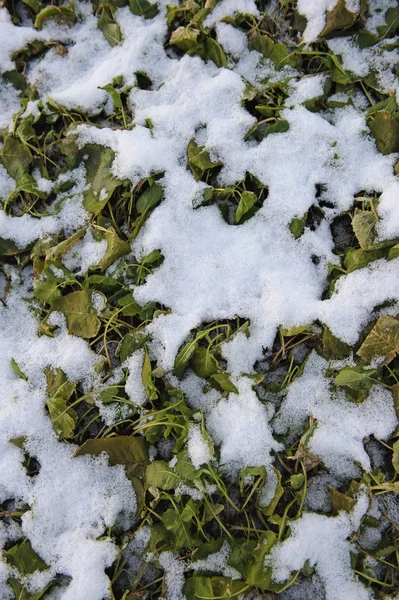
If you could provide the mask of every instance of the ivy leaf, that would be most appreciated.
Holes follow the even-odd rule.
[[[123,465],[127,476],[130,480],[135,477],[143,477],[146,469],[149,462],[147,445],[143,437],[139,436],[115,436],[115,437],[95,439],[88,439],[82,446],[78,448],[74,454],[75,457],[88,454],[93,455],[97,455],[106,452],[109,458],[109,463],[111,466],[118,465]]]
[[[395,152],[399,152],[399,123],[397,119],[388,112],[380,112],[372,120],[369,125],[372,134],[376,140],[377,147],[380,152],[385,155]]]
[[[51,304],[52,311],[56,310],[64,313],[66,317],[68,329],[69,333],[75,335],[85,338],[91,338],[96,336],[100,328],[101,323],[97,316],[97,311],[94,307],[92,301],[92,293],[88,290],[75,291],[63,296]],[[105,296],[99,292],[95,294],[100,294],[105,300]]]
[[[3,145],[0,151],[0,158],[9,175],[18,182],[27,171],[32,159],[31,151],[26,147],[17,139],[8,136],[5,137]]]
[[[246,191],[241,194],[238,207],[236,212],[235,219],[235,223],[239,223],[243,216],[251,210],[257,201],[257,197],[255,193]]]
[[[319,37],[325,37],[333,32],[347,29],[353,26],[359,15],[349,10],[346,6],[345,0],[338,0],[338,1],[334,8],[326,13],[326,24]]]
[[[108,15],[107,11],[103,10],[97,23],[97,27],[103,32],[104,36],[108,42],[111,46],[115,46],[119,44],[122,40],[122,34],[119,25]]]
[[[84,193],[84,200],[83,204],[85,209],[96,216],[105,206],[116,188],[120,183],[118,179],[112,174],[111,169],[114,158],[114,153],[111,149],[96,145],[88,145],[83,148],[82,152],[87,158],[85,159],[86,177],[89,187]]]
[[[369,363],[372,359],[384,357],[383,364],[388,364],[399,352],[399,321],[390,316],[380,316],[377,322],[357,352],[361,359]]]
[[[238,394],[239,392],[237,388],[231,381],[228,373],[218,373],[220,374],[215,374],[210,377],[219,385],[222,390],[227,392],[230,393],[234,393]]]
[[[148,352],[146,347],[144,347],[145,354],[143,362],[142,370],[141,374],[146,393],[149,400],[156,400],[158,397],[158,391],[153,382],[153,377],[152,368]]]
[[[195,372],[197,376],[205,379],[212,375],[217,373],[220,369],[219,365],[214,355],[210,349],[199,346],[195,349],[193,356],[193,367]]]
[[[164,490],[169,490],[174,489],[180,484],[180,479],[173,470],[168,465],[165,461],[153,461],[146,467],[145,480],[145,484],[147,488],[150,486]]]
[[[154,17],[158,14],[159,10],[157,4],[152,4],[147,0],[130,0],[130,10],[133,14],[144,17],[145,19],[149,19]]]

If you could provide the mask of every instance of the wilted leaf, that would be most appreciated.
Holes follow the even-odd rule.
[[[91,338],[96,336],[99,330],[101,323],[97,316],[97,312],[92,303],[92,292],[86,290],[72,292],[54,301],[51,307],[54,310],[60,311],[65,314],[69,333],[75,335],[85,338]],[[95,294],[101,294],[100,291]]]
[[[126,255],[130,253],[131,249],[130,244],[119,237],[116,232],[111,229],[108,229],[104,236],[107,243],[107,250],[105,254],[98,263],[98,267],[103,271],[104,271],[119,258]]]
[[[5,137],[3,145],[0,151],[0,158],[9,175],[18,182],[27,171],[32,159],[31,151],[26,147],[17,139],[8,136]]]
[[[322,338],[323,346],[323,355],[328,359],[341,359],[345,358],[349,356],[351,352],[351,346],[343,342],[332,334],[328,327],[323,324],[323,334]]]
[[[75,457],[88,454],[93,455],[98,455],[105,451],[109,457],[109,463],[111,466],[118,465],[123,465],[125,469],[126,474],[129,479],[136,477],[142,477],[149,462],[147,446],[144,437],[132,436],[116,436],[108,438],[89,439],[73,453]]]
[[[399,152],[399,122],[389,112],[381,112],[376,115],[369,124],[370,129],[376,141],[377,147],[380,152],[385,155],[395,152]]]
[[[352,227],[360,245],[363,250],[370,250],[374,248],[375,228],[378,219],[374,212],[356,209],[354,217],[352,219]]]
[[[181,26],[172,32],[170,39],[170,44],[176,46],[180,49],[185,52],[194,46],[200,33],[198,29],[186,27]]]
[[[56,434],[59,439],[63,439],[70,438],[74,433],[76,413],[72,409],[68,409],[66,400],[60,396],[50,397],[46,403],[49,410],[50,417],[52,421],[55,434]]]
[[[383,364],[389,363],[399,352],[399,321],[390,316],[380,316],[377,322],[357,352],[357,353],[364,361],[369,362],[377,358],[384,358]]]
[[[76,18],[73,7],[73,3],[68,5],[63,5],[59,6],[51,5],[47,6],[40,11],[37,16],[35,22],[35,27],[40,30],[43,26],[46,21],[55,19],[62,24],[66,24],[70,26],[74,24]]]
[[[329,489],[331,497],[333,509],[333,514],[337,515],[341,511],[345,511],[346,513],[350,513],[356,504],[356,500],[340,492],[329,486]]]
[[[338,0],[338,1],[334,8],[326,13],[326,24],[319,37],[325,37],[333,32],[350,28],[356,21],[359,15],[347,9],[345,0]]]

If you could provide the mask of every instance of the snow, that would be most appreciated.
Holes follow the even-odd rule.
[[[154,318],[145,328],[151,360],[167,372],[164,380],[183,391],[190,407],[202,413],[204,422],[189,423],[186,450],[196,470],[211,462],[232,480],[246,467],[266,467],[267,481],[259,501],[267,506],[276,491],[275,454],[285,448],[282,440],[301,435],[310,417],[317,423],[307,449],[329,470],[311,481],[303,515],[290,523],[291,535],[273,548],[269,561],[276,581],[284,581],[307,562],[316,569],[315,588],[325,587],[325,600],[366,600],[372,596],[350,569],[350,535],[359,529],[361,519],[368,509],[368,499],[362,491],[353,512],[332,517],[316,513],[332,509],[326,487],[373,468],[363,442],[370,436],[387,441],[398,423],[390,391],[376,384],[361,404],[350,403],[343,392],[332,390],[331,364],[312,351],[301,375],[287,387],[280,407],[257,394],[247,375],[272,347],[278,329],[324,322],[334,335],[353,346],[380,304],[399,299],[399,260],[380,259],[339,279],[330,298],[324,299],[330,264],[339,264],[331,231],[332,219],[351,208],[358,192],[378,193],[378,239],[399,237],[399,184],[393,170],[398,155],[381,155],[368,131],[364,110],[367,102],[358,91],[351,106],[311,113],[305,102],[323,96],[328,75],[303,76],[288,66],[280,71],[248,47],[246,33],[220,20],[240,13],[261,16],[254,0],[221,0],[205,20],[228,55],[228,70],[187,55],[180,58],[164,45],[167,33],[166,2],[160,2],[160,14],[149,20],[133,15],[127,6],[114,13],[123,35],[122,43],[111,47],[98,28],[90,3],[76,2],[78,20],[72,28],[48,22],[41,31],[13,24],[5,8],[0,8],[0,72],[15,69],[13,55],[33,40],[61,41],[69,51],[60,55],[54,46],[28,64],[26,74],[41,100],[28,101],[25,114],[37,117],[48,99],[90,115],[113,113],[110,95],[100,88],[121,75],[128,91],[128,107],[135,124],[129,129],[81,123],[73,132],[80,147],[92,142],[114,150],[113,175],[134,185],[157,172],[165,195],[132,243],[132,255],[139,259],[158,248],[165,260],[140,286],[129,284],[139,305],[157,301],[171,310]],[[6,267],[12,290],[7,296],[4,276],[1,283],[3,301],[0,305],[2,395],[0,401],[0,503],[13,498],[29,507],[22,517],[21,531],[0,525],[2,545],[26,535],[50,569],[29,579],[28,585],[39,587],[61,572],[72,580],[59,591],[61,600],[102,600],[109,597],[109,579],[104,570],[117,558],[117,548],[107,532],[115,525],[126,531],[134,526],[136,497],[121,465],[109,467],[106,457],[73,456],[76,445],[58,442],[45,407],[47,398],[44,367],[62,368],[70,382],[79,382],[84,392],[123,381],[128,400],[143,412],[147,398],[142,378],[144,350],[136,350],[104,384],[98,356],[85,340],[68,334],[64,315],[53,312],[49,322],[59,326],[52,337],[38,335],[38,322],[26,299],[32,301],[32,274],[29,268]],[[71,180],[74,187],[51,198],[45,217],[0,215],[0,238],[14,241],[20,250],[51,233],[68,237],[84,226],[87,232],[62,258],[63,266],[83,278],[107,253],[107,240],[97,241],[82,202],[87,183],[84,165],[52,181],[33,171],[39,190],[51,195],[59,184]],[[188,369],[182,381],[171,374],[177,352],[192,330],[204,323],[238,317],[249,321],[249,338],[241,333],[222,346],[222,356],[238,394],[204,389],[204,382]],[[251,219],[238,226],[226,224],[217,206],[200,206],[206,184],[193,178],[187,163],[187,146],[192,139],[206,147],[212,159],[222,163],[217,185],[233,186],[251,172],[269,189],[265,203]],[[351,36],[328,39],[329,48],[342,57],[343,68],[361,77],[374,70],[381,90],[394,95],[398,82],[393,73],[399,53],[380,44],[360,50]],[[288,93],[279,117],[289,123],[289,130],[257,141],[243,139],[256,121],[242,102],[249,81],[260,90],[266,81],[285,81]],[[302,40],[309,45],[318,38],[337,0],[298,0],[298,10],[308,21]],[[170,551],[157,557],[164,572],[167,600],[182,600],[186,562]],[[0,129],[12,128],[12,116],[20,110],[21,94],[8,82],[0,90]],[[321,200],[328,202],[321,224],[295,240],[289,225]],[[218,553],[190,565],[196,571],[215,571],[231,578],[241,577],[227,564],[230,548],[226,542]],[[12,438],[26,436],[24,449],[40,463],[39,473],[29,478],[23,466],[23,451],[9,442]],[[105,425],[113,426],[130,408],[103,405],[96,399]],[[391,0],[372,1],[368,26],[376,31]],[[174,492],[199,501],[216,488],[202,490],[180,483]],[[0,164],[0,197],[5,200],[16,185]],[[0,566],[0,596],[7,598],[8,566]],[[145,72],[153,83],[144,91],[135,85],[137,71]],[[367,529],[361,539],[370,548],[378,539],[378,532]],[[96,292],[92,303],[98,311],[105,308],[105,296]],[[142,551],[150,538],[144,529],[136,541]],[[25,382],[11,367],[12,358],[28,378]],[[216,454],[203,433],[203,425],[217,447]],[[387,503],[396,519],[398,510],[391,496]],[[351,97],[341,91],[332,98],[345,102]],[[350,0],[346,7],[357,12],[360,3]],[[315,193],[319,184],[325,189],[319,199]],[[169,461],[171,448],[162,448]]]

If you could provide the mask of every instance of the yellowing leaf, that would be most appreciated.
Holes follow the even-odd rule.
[[[351,11],[347,8],[345,0],[339,0],[335,6],[331,11],[327,11],[326,16],[326,24],[320,35],[320,37],[326,36],[335,31],[342,30],[352,27],[358,18],[358,14]]]
[[[165,461],[152,461],[147,467],[145,477],[145,483],[147,488],[150,486],[164,490],[175,489],[179,485],[180,479],[168,465]]]
[[[363,360],[369,362],[374,359],[384,357],[383,364],[389,363],[399,352],[399,321],[391,316],[380,316],[377,322],[359,349],[357,353]]]
[[[191,48],[195,45],[200,32],[197,29],[185,27],[179,27],[173,31],[170,40],[170,44],[174,45],[185,52]]]
[[[142,477],[149,460],[147,446],[144,438],[135,436],[115,436],[115,437],[95,439],[89,439],[75,452],[74,456],[79,456],[87,454],[96,455],[106,452],[109,457],[109,463],[111,466],[119,464],[125,467],[126,474],[129,479],[136,477]]]
[[[387,112],[382,112],[377,114],[369,124],[370,129],[376,141],[377,147],[380,152],[385,155],[395,152],[399,152],[399,122],[394,116]]]
[[[85,290],[72,292],[55,300],[52,305],[52,310],[61,311],[66,316],[68,329],[69,333],[85,338],[91,338],[96,336],[100,328],[101,323],[97,316],[97,312],[92,303],[92,292]],[[99,291],[95,293],[103,296]]]

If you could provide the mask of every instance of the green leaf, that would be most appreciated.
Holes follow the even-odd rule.
[[[204,174],[208,170],[222,164],[220,161],[213,162],[210,158],[209,152],[205,148],[204,146],[198,146],[194,140],[191,140],[188,146],[187,151],[188,160],[190,168],[196,180],[199,180]]]
[[[48,568],[46,564],[33,549],[29,540],[26,540],[20,544],[18,544],[6,551],[3,550],[3,555],[6,559],[7,563],[18,570],[21,575],[30,575],[37,571],[43,571]]]
[[[98,267],[103,271],[104,271],[119,258],[126,255],[130,253],[131,249],[130,244],[120,238],[114,230],[108,229],[104,236],[107,243],[107,250],[105,254],[99,262]]]
[[[146,467],[145,480],[145,484],[147,488],[150,486],[164,490],[169,490],[174,489],[180,484],[180,479],[173,470],[168,465],[165,461],[153,461]]]
[[[34,297],[41,301],[45,303],[52,304],[56,301],[61,298],[61,293],[59,283],[59,281],[52,271],[48,268],[43,271],[41,275],[40,279],[34,282],[34,288],[33,293]]]
[[[205,379],[214,374],[218,372],[220,369],[219,365],[215,357],[210,348],[205,348],[199,345],[195,350],[193,357],[193,368],[197,376]]]
[[[122,363],[129,357],[137,350],[143,347],[146,341],[147,337],[139,333],[133,332],[129,332],[124,336],[122,340],[118,346],[116,353],[119,357]]]
[[[308,214],[307,211],[302,218],[294,218],[291,222],[289,228],[295,239],[297,239],[303,235]]]
[[[154,17],[158,14],[159,10],[157,4],[152,4],[147,0],[130,0],[130,10],[133,14],[144,17],[145,19],[149,19]]]
[[[369,124],[370,129],[376,141],[377,147],[380,152],[385,155],[395,152],[399,152],[399,123],[397,119],[388,112],[381,112],[374,117]]]
[[[373,384],[372,380],[370,380],[370,376],[373,376],[376,372],[375,370],[363,371],[361,367],[353,367],[347,366],[339,371],[335,378],[335,382],[337,386],[345,386],[350,388],[354,390],[369,390]]]
[[[388,364],[399,352],[399,321],[390,316],[380,316],[377,322],[357,352],[361,359],[369,363],[374,359],[384,357],[383,364]]]
[[[272,567],[265,567],[265,559],[268,554],[277,540],[277,535],[270,530],[261,536],[253,553],[253,558],[249,567],[246,582],[249,584],[259,588],[262,590],[273,591],[278,591],[286,585],[284,584],[278,584],[273,581],[272,576]]]
[[[344,262],[344,266],[348,274],[349,273],[366,266],[371,262],[378,259],[382,258],[387,252],[383,249],[367,251],[362,249],[348,248],[345,252]],[[396,256],[391,256],[391,253],[389,253],[389,258],[393,258]],[[396,247],[394,246],[391,250],[392,250]]]
[[[206,37],[203,44],[204,49],[203,52],[203,59],[213,61],[217,67],[223,67],[227,68],[227,59],[224,51],[221,45],[217,41],[210,37]]]
[[[144,386],[147,396],[149,400],[156,400],[158,397],[158,391],[153,382],[153,377],[152,368],[148,352],[146,347],[144,347],[145,354],[141,373]]]
[[[322,338],[323,346],[323,355],[328,359],[342,359],[348,357],[351,353],[351,346],[342,341],[334,336],[331,332],[327,326],[323,325],[323,334]]]
[[[386,37],[386,36],[394,34],[399,27],[399,7],[389,7],[385,14],[385,19],[386,25],[383,25],[376,28],[380,36]]]
[[[97,27],[103,32],[104,36],[108,42],[111,46],[115,46],[119,44],[122,40],[122,34],[119,26],[109,15],[106,10],[103,10],[97,23]]]
[[[15,360],[12,357],[11,360],[11,365],[14,372],[18,374],[23,380],[27,381],[28,379],[27,377],[22,371]]]
[[[56,396],[51,398],[46,402],[50,415],[55,433],[59,439],[64,439],[72,437],[75,427],[75,419],[77,416],[74,410],[68,408],[66,400],[60,396]]]
[[[92,292],[88,290],[72,292],[59,298],[52,303],[52,312],[54,310],[63,312],[67,319],[68,333],[85,338],[91,338],[96,336],[100,328],[101,323],[97,316],[97,310],[93,307],[92,300]],[[95,292],[100,295],[105,299],[101,292]]]
[[[85,159],[86,177],[89,187],[84,193],[84,199],[83,204],[85,209],[96,216],[105,206],[116,188],[120,183],[111,172],[111,168],[114,160],[114,153],[111,149],[96,145],[87,145],[81,151],[87,158]]]
[[[68,5],[55,6],[53,5],[47,6],[41,10],[37,16],[34,24],[37,29],[42,29],[43,25],[46,21],[55,19],[61,24],[66,24],[72,26],[76,19],[75,13],[73,7],[73,3]]]
[[[121,313],[125,316],[135,316],[139,314],[142,310],[140,305],[134,300],[133,295],[130,293],[118,299],[118,306],[124,307]]]
[[[100,86],[99,89],[101,89],[109,93],[112,99],[114,104],[114,108],[119,110],[123,109],[123,104],[121,98],[121,94],[116,90],[114,88],[112,84],[108,84],[104,86]]]
[[[273,499],[270,502],[267,506],[261,506],[260,508],[265,515],[270,516],[274,514],[276,507],[284,493],[284,489],[281,483],[282,479],[281,472],[273,466],[273,469],[277,478],[277,483]]]
[[[176,356],[174,364],[174,373],[179,379],[182,375],[189,362],[193,356],[198,346],[198,340],[196,337],[194,340],[187,343],[183,347]]]
[[[393,449],[392,464],[396,473],[399,473],[399,440],[396,440],[393,445]]]
[[[162,521],[166,529],[174,534],[175,540],[175,547],[179,549],[186,547],[187,548],[194,547],[200,544],[199,540],[193,536],[188,523],[182,517],[173,507],[163,512]]]
[[[285,120],[280,120],[266,128],[264,135],[264,138],[271,134],[278,133],[283,133],[289,130],[289,122]]]
[[[44,373],[46,377],[47,383],[47,392],[50,397],[60,397],[67,401],[70,397],[75,390],[76,386],[68,380],[64,372],[59,368],[55,369],[49,365],[44,369]]]
[[[257,201],[257,197],[255,193],[246,191],[241,193],[240,198],[239,204],[236,212],[235,219],[235,223],[239,223],[243,216],[251,210]]]
[[[78,448],[74,454],[75,457],[88,454],[93,455],[98,455],[105,451],[109,457],[109,463],[111,466],[118,465],[123,465],[127,476],[130,480],[136,477],[143,477],[149,462],[147,445],[145,439],[140,436],[127,436],[123,435],[106,438],[94,439],[88,439],[82,446]]]
[[[269,58],[274,45],[274,41],[266,35],[258,33],[249,37],[249,45],[250,49],[255,50],[260,53],[266,58]]]
[[[18,140],[12,137],[6,136],[2,147],[0,151],[0,158],[9,175],[18,182],[27,171],[32,159],[31,151]]]
[[[257,544],[256,540],[239,539],[235,539],[232,541],[233,549],[230,556],[228,560],[228,564],[232,567],[239,571],[244,577],[246,579],[248,575],[249,568],[253,559],[253,554]]]
[[[319,37],[325,37],[333,32],[347,29],[353,26],[359,15],[349,10],[346,6],[345,0],[338,0],[338,1],[334,8],[326,13],[326,24]]]
[[[170,44],[177,46],[181,50],[185,52],[191,48],[197,43],[197,39],[200,33],[198,29],[180,26],[172,32],[170,39]]]
[[[217,599],[242,598],[245,591],[248,587],[247,584],[242,581],[219,576],[207,577],[195,576],[186,579],[183,589],[186,600],[196,600],[205,599],[209,600],[213,599]]]
[[[329,489],[331,497],[333,509],[333,514],[336,515],[341,511],[348,513],[350,513],[356,504],[356,500],[340,492],[329,486]]]
[[[234,393],[238,394],[239,392],[237,388],[231,381],[228,373],[218,373],[220,374],[215,374],[211,376],[212,379],[217,382],[217,384],[221,387],[223,391],[225,391],[229,393]]]
[[[163,193],[163,189],[161,185],[157,183],[153,183],[153,185],[146,190],[138,199],[136,205],[137,212],[140,214],[146,213],[149,210],[156,207],[162,199]]]

